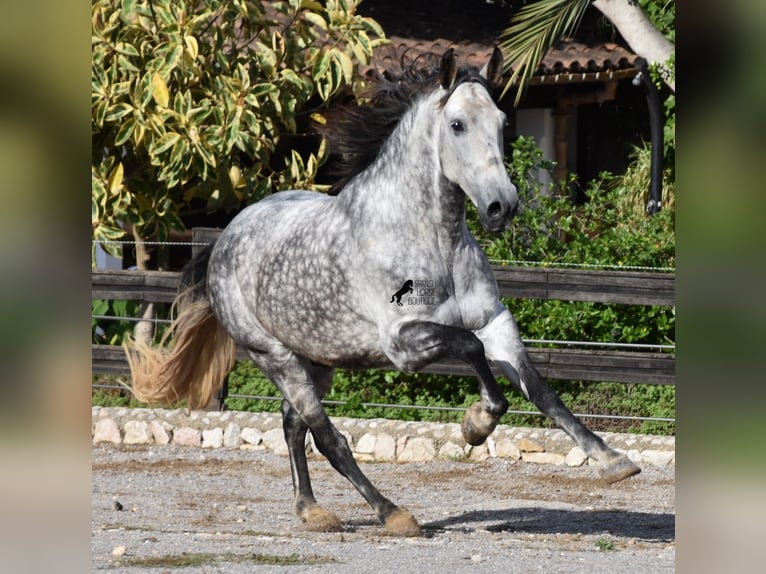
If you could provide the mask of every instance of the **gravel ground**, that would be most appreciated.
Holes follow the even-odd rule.
[[[673,572],[675,559],[675,468],[645,467],[641,474],[609,487],[601,482],[595,467],[574,468],[490,459],[480,462],[435,461],[424,463],[361,463],[362,469],[384,494],[414,514],[424,530],[421,538],[389,538],[359,494],[319,456],[310,457],[314,489],[321,505],[337,513],[345,525],[344,533],[309,533],[292,512],[292,491],[288,460],[267,451],[209,450],[172,446],[128,446],[98,445],[92,449],[92,569],[134,574],[159,573],[322,572],[356,574],[390,571],[400,574],[427,571],[450,573],[468,572],[629,573]]]

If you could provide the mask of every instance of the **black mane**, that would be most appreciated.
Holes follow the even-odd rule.
[[[331,171],[334,181],[329,192],[333,195],[338,194],[352,178],[368,167],[378,155],[382,147],[402,118],[418,98],[437,89],[440,58],[433,54],[426,54],[406,64],[404,55],[400,60],[400,69],[395,71],[371,72],[373,83],[361,96],[362,103],[356,102],[333,104],[324,115],[326,122],[315,128],[326,140],[330,150]],[[457,86],[467,81],[482,83],[490,92],[490,87],[475,67],[459,69],[456,79],[443,103]]]

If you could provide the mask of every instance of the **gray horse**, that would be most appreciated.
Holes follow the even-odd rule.
[[[410,373],[444,357],[457,357],[471,366],[478,377],[480,400],[467,410],[461,427],[468,444],[483,444],[509,406],[490,369],[489,361],[501,369],[512,385],[571,436],[584,452],[601,464],[603,478],[611,484],[641,471],[623,454],[617,453],[577,420],[532,366],[512,314],[502,305],[489,263],[465,224],[465,195],[476,205],[483,228],[495,232],[505,229],[517,209],[517,193],[504,167],[502,137],[505,116],[490,97],[490,88],[501,81],[502,54],[497,49],[483,69],[457,69],[452,49],[447,51],[432,74],[409,71],[396,78],[381,79],[367,106],[349,107],[327,123],[330,145],[348,158],[341,192],[336,196],[304,191],[287,191],[274,194],[238,213],[212,248],[188,266],[184,280],[187,289],[179,295],[172,352],[140,346],[129,351],[135,395],[150,404],[187,397],[191,409],[206,405],[233,364],[235,344],[245,349],[254,363],[281,391],[284,434],[289,451],[297,515],[313,530],[337,530],[343,526],[335,514],[318,506],[311,486],[304,442],[309,429],[321,454],[362,494],[390,534],[415,535],[421,531],[414,517],[383,496],[361,472],[344,437],[334,427],[320,402],[331,386],[334,368],[392,367]],[[414,294],[400,305],[391,304],[391,294],[412,279]]]

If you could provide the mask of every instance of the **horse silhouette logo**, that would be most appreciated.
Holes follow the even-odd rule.
[[[404,282],[404,283],[400,289],[393,294],[390,303],[392,303],[396,300],[397,305],[402,306],[404,305],[401,301],[402,296],[408,293],[413,293],[413,280],[409,279]]]

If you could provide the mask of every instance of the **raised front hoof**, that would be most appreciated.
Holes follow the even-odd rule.
[[[335,513],[326,510],[318,506],[314,506],[304,511],[300,516],[301,520],[305,523],[307,530],[315,532],[340,532],[344,530],[341,522]]]
[[[421,528],[411,513],[403,510],[396,510],[390,514],[385,522],[385,533],[391,536],[410,537],[421,536]]]
[[[613,459],[607,464],[601,468],[601,475],[607,484],[612,484],[628,478],[641,472],[641,469],[636,465],[625,455],[620,455]]]
[[[482,445],[494,430],[497,424],[498,418],[483,410],[480,403],[476,402],[466,410],[461,426],[462,435],[467,444],[474,446]]]

